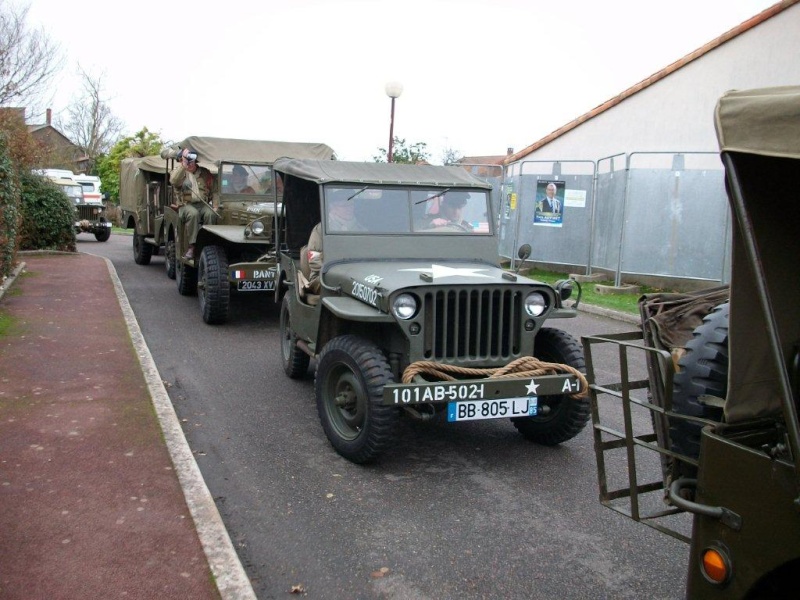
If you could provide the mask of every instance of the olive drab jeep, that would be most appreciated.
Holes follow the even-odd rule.
[[[281,189],[272,184],[272,164],[277,158],[286,156],[327,160],[333,157],[333,149],[323,144],[264,141],[192,136],[173,147],[164,149],[160,157],[146,157],[142,159],[125,159],[122,164],[120,192],[124,226],[134,229],[133,244],[134,259],[137,264],[148,265],[153,254],[163,248],[167,275],[176,280],[178,290],[181,295],[198,295],[203,320],[210,324],[224,323],[229,317],[231,293],[264,293],[274,290],[277,259],[273,236],[274,210],[280,203]],[[183,258],[188,246],[188,232],[180,217],[180,195],[170,184],[170,174],[177,165],[175,158],[178,148],[188,148],[196,153],[198,165],[208,170],[213,177],[213,207],[217,215],[216,223],[202,223],[196,242],[194,259]],[[240,177],[245,181],[243,186],[235,185]]]
[[[501,269],[498,258],[498,239],[489,199],[491,186],[457,167],[281,159],[273,165],[284,186],[281,226],[276,239],[280,249],[277,298],[280,302],[281,357],[286,374],[294,379],[305,376],[312,357],[316,359],[315,394],[319,419],[330,442],[338,453],[357,464],[372,461],[391,446],[401,414],[424,420],[437,418],[451,422],[506,418],[529,440],[552,446],[575,437],[590,419],[583,374],[584,358],[577,340],[561,330],[543,326],[548,319],[574,317],[576,309],[563,305],[573,287],[567,280],[554,287]],[[308,240],[318,222],[318,246]]]
[[[601,502],[608,507],[690,544],[686,598],[788,598],[797,596],[800,564],[800,295],[796,272],[800,246],[800,86],[727,92],[717,103],[715,122],[732,216],[731,285],[693,293],[644,296],[641,301],[642,331],[584,338]],[[594,362],[604,347],[618,349],[619,372],[606,382]],[[648,376],[641,381],[630,370],[628,356],[644,353]],[[650,432],[636,426],[636,412],[649,414]],[[628,479],[611,484],[614,472],[621,472],[620,463],[627,467]],[[645,476],[642,467],[653,455],[655,470]],[[690,527],[681,529],[678,518],[687,516]]]
[[[55,184],[67,195],[74,205],[75,214],[74,229],[76,234],[87,233],[94,235],[97,241],[104,242],[110,239],[112,224],[106,217],[106,211],[99,197],[85,195],[83,186],[73,179],[55,176],[49,176],[50,180]]]

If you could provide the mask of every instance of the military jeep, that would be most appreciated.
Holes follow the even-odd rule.
[[[332,158],[333,150],[324,144],[265,141],[193,136],[162,152],[161,158],[125,159],[122,165],[120,197],[125,226],[134,229],[133,244],[134,261],[146,266],[155,250],[163,248],[167,275],[176,281],[179,294],[198,295],[203,320],[210,324],[223,324],[229,317],[231,292],[256,293],[273,291],[277,260],[273,237],[274,207],[279,204],[281,190],[272,184],[272,163],[279,157],[301,157],[325,160]],[[218,220],[216,224],[203,224],[196,240],[194,260],[182,258],[188,246],[186,231],[180,221],[178,203],[168,179],[175,165],[176,148],[191,148],[198,156],[198,165],[209,170],[214,177],[213,194]],[[233,186],[233,170],[246,172],[247,188],[238,190]]]
[[[75,217],[74,228],[76,234],[85,233],[93,234],[98,242],[105,242],[110,238],[112,223],[106,219],[105,208],[99,199],[89,199],[84,194],[84,190],[81,184],[72,179],[56,177],[50,177],[51,181],[59,187],[70,199],[74,203]]]
[[[548,319],[574,317],[576,308],[564,306],[573,288],[569,281],[554,287],[501,269],[498,257],[498,239],[489,199],[491,186],[457,167],[281,159],[273,165],[283,184],[282,226],[275,237],[280,249],[277,298],[280,302],[281,362],[290,378],[305,377],[312,357],[316,359],[315,391],[318,414],[329,441],[337,452],[354,463],[372,462],[391,446],[401,414],[424,420],[436,418],[453,422],[507,417],[525,438],[551,446],[569,440],[581,431],[589,419],[582,350],[576,340],[564,331],[543,326]],[[315,224],[321,223],[322,250],[316,294],[306,246]],[[333,205],[349,207],[352,222],[345,228]],[[453,216],[449,203],[459,206],[461,215]]]
[[[800,204],[797,191],[800,184],[800,86],[728,92],[717,103],[715,122],[733,222],[731,285],[687,294],[644,296],[641,301],[642,323],[641,331],[584,337],[601,503],[616,511],[690,544],[686,598],[796,598],[800,565],[800,287],[797,283],[797,258],[800,253]],[[617,349],[620,360],[618,372],[596,366],[603,347]],[[641,380],[629,367],[643,352],[648,376]],[[636,412],[644,412],[651,428],[636,427]],[[651,472],[643,467],[651,456],[658,457]],[[628,477],[611,484],[614,473],[627,472]],[[679,527],[681,517],[689,517],[689,529]]]

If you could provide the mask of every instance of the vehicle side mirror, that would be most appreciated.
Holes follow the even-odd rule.
[[[518,251],[518,256],[520,259],[520,261],[515,272],[517,275],[525,260],[530,257],[531,253],[532,253],[532,249],[530,245],[526,243],[521,246]]]

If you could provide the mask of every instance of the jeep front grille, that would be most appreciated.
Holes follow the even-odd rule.
[[[490,359],[512,359],[520,353],[520,323],[522,307],[523,291],[519,289],[499,288],[491,287],[465,290],[450,290],[430,291],[424,295],[423,308],[425,317],[424,336],[424,350],[427,360],[443,360],[461,358]]]
[[[96,213],[95,211],[102,208],[101,206],[97,205],[76,205],[75,207],[78,220],[98,220],[102,216],[101,212]]]

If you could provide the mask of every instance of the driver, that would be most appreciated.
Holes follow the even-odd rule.
[[[468,231],[472,231],[473,227],[470,223],[463,219],[462,215],[463,209],[467,202],[467,200],[463,195],[445,195],[440,202],[439,214],[429,222],[431,227],[443,227],[451,225],[455,225]]]

